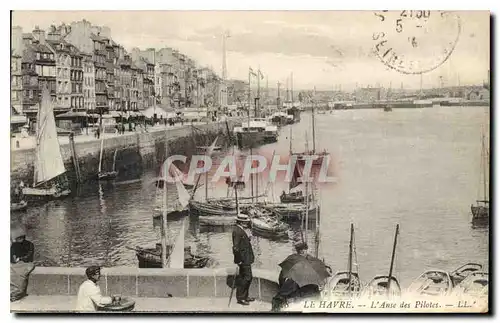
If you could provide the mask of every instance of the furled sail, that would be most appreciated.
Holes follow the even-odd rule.
[[[169,261],[168,266],[170,268],[184,268],[184,264],[185,236],[186,225],[185,227],[186,218],[184,218],[178,235],[172,249],[172,251],[169,257]]]
[[[35,166],[35,186],[54,178],[66,172],[57,136],[56,125],[53,110],[53,106],[50,94],[48,88],[45,86],[42,91],[42,101],[39,108],[37,119],[36,155]]]

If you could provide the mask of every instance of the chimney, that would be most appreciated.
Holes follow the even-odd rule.
[[[11,29],[11,35],[12,39],[11,46],[11,50],[13,50],[15,55],[16,54],[21,55],[23,52],[24,46],[23,39],[23,35],[22,28],[18,26],[13,26]]]
[[[40,42],[40,44],[45,44],[45,31],[38,28],[40,27],[36,26],[35,29],[34,31],[33,29],[33,34],[34,38]]]

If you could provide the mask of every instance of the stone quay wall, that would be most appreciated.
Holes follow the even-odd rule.
[[[128,267],[112,267],[102,269],[99,283],[102,293],[109,296],[114,295],[129,296],[133,298],[165,298],[170,294],[174,297],[188,298],[193,297],[229,297],[234,276],[237,268],[221,268],[181,269],[147,269]],[[27,294],[32,295],[64,295],[73,296],[77,295],[79,286],[87,279],[85,275],[85,268],[63,267],[38,267],[30,274]],[[250,287],[249,294],[265,302],[270,302],[278,290],[278,272],[261,269],[253,269],[253,279]]]
[[[165,135],[165,128],[149,128],[147,132],[136,132],[105,138],[103,152],[102,171],[112,171],[114,156],[116,151],[115,169],[122,175],[139,173],[144,169],[150,168],[160,164],[165,159],[165,138],[168,137],[169,144],[168,155],[179,154],[190,156],[196,152],[195,144],[208,146],[219,135],[217,145],[225,147],[228,143],[226,122],[214,122],[206,124],[187,125],[179,127],[167,128],[167,135]],[[80,142],[76,139],[75,146],[82,181],[86,182],[95,179],[98,172],[101,140],[94,139],[87,141]],[[30,186],[33,180],[34,170],[35,148],[11,150],[11,183],[22,180]],[[65,143],[61,145],[61,150],[68,177],[73,183],[76,179],[76,174],[69,143]],[[240,120],[232,118],[228,123],[230,132]]]

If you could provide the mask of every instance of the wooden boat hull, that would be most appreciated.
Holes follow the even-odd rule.
[[[189,203],[189,211],[190,215],[202,217],[209,216],[229,216],[236,217],[237,213],[235,208],[229,207],[226,208],[212,203],[202,202],[191,200]]]
[[[136,254],[139,264],[139,268],[162,268],[161,251],[157,247],[156,249],[152,248],[146,248],[148,249],[141,248],[137,248]],[[206,266],[210,259],[209,257],[202,257],[194,255],[186,256],[185,254],[184,263],[184,268],[203,268]],[[167,245],[167,250],[169,250],[168,247],[172,247]],[[185,250],[189,250],[188,246]]]
[[[11,203],[11,204],[10,208],[12,212],[21,211],[23,211],[27,209],[28,203],[24,200],[17,203]]]
[[[306,201],[306,196],[301,194],[293,193],[285,193],[280,196],[280,202],[283,203],[305,203]],[[309,198],[310,202],[312,199],[312,195],[310,195]]]
[[[116,171],[113,171],[109,172],[102,172],[97,175],[99,181],[100,180],[111,180],[116,178],[118,174],[118,172]]]
[[[324,296],[331,297],[339,298],[341,299],[346,298],[357,297],[361,294],[362,286],[359,276],[357,272],[352,272],[350,278],[351,276],[351,282],[349,285],[349,272],[337,272],[334,276],[330,278],[325,287],[323,292]]]
[[[456,269],[452,272],[451,271],[450,275],[454,286],[460,285],[459,284],[470,275],[475,272],[479,272],[482,268],[482,265],[475,263],[468,263]]]
[[[489,206],[477,205],[471,205],[472,221],[473,224],[488,224],[489,222]]]
[[[422,275],[421,275],[412,283],[408,289],[408,293],[415,295],[429,297],[438,297],[447,296],[451,293],[453,288],[453,284],[452,280],[450,276],[447,272],[438,270],[425,271]]]
[[[258,218],[252,220],[252,230],[255,234],[266,238],[275,239],[289,239],[288,231],[290,227],[284,223],[268,224],[265,220]]]
[[[388,285],[389,277],[386,275],[380,275],[373,278],[364,289],[362,294],[369,298],[379,298],[386,299],[387,297],[392,298],[401,296],[401,289],[400,285],[398,281],[395,277],[391,277],[391,282],[389,287]]]
[[[199,217],[198,221],[201,226],[231,226],[236,224],[236,216],[220,216],[214,215],[216,216],[203,216]]]
[[[163,179],[159,179],[155,181],[155,183],[156,187],[164,189],[164,183],[165,181]],[[183,183],[184,188],[189,189],[187,190],[192,189],[194,188],[194,184]]]
[[[54,189],[49,189],[37,188],[27,187],[23,189],[23,195],[26,200],[36,201],[45,200],[51,200],[65,198],[71,194],[71,190],[68,189],[61,191]]]
[[[472,273],[466,278],[458,285],[454,288],[453,293],[454,296],[462,297],[464,296],[480,298],[488,298],[489,281],[489,277],[488,273],[482,272],[477,271]]]
[[[182,210],[177,210],[171,211],[167,213],[167,218],[170,220],[176,220],[184,217],[189,215],[189,211],[187,208]],[[162,216],[163,216],[163,212],[162,208],[158,208],[154,210],[153,216],[154,220],[161,220]]]
[[[270,210],[278,216],[283,220],[292,222],[297,221],[301,221],[305,215],[305,204],[284,203],[286,204],[265,204],[260,207]],[[316,210],[319,206],[312,205],[309,209],[308,214],[308,222],[315,222]]]
[[[263,131],[261,132],[240,132],[236,134],[237,141],[239,148],[250,148],[259,146],[264,144],[277,142],[278,138],[278,132],[269,132]]]

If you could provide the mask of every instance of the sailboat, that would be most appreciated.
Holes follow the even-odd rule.
[[[361,291],[362,287],[358,272],[353,270],[353,254],[355,253],[354,242],[354,227],[351,223],[351,232],[350,239],[349,248],[348,271],[337,272],[330,280],[327,284],[324,293],[328,296],[333,296],[341,298],[350,298],[359,296]]]
[[[329,153],[325,150],[318,152],[316,150],[315,128],[315,106],[313,102],[311,119],[312,123],[312,132],[313,136],[312,140],[313,144],[313,148],[312,150],[308,150],[308,148],[305,152],[297,153],[291,152],[292,155],[296,155],[298,161],[305,161],[305,156],[310,156],[314,155],[318,157],[313,161],[313,166],[321,166],[323,162],[323,160],[325,156],[329,156]]]
[[[168,211],[167,206],[167,189],[168,185],[165,185],[162,196],[163,200],[161,211],[161,244],[156,244],[155,248],[147,248],[135,247],[136,255],[139,262],[139,268],[201,268],[206,266],[210,258],[197,256],[191,253],[191,247],[184,247],[184,239],[186,218],[183,219],[181,229],[173,246],[167,242],[167,219],[175,215],[180,212],[186,214],[190,196],[182,184],[180,177],[174,174],[175,182],[178,194],[177,204],[175,203],[173,210]],[[167,169],[167,158],[162,166],[164,177],[164,183],[168,183],[166,174],[170,172]],[[168,157],[168,141],[167,139],[165,156]]]
[[[71,193],[65,174],[66,170],[62,156],[59,142],[57,136],[56,125],[53,110],[53,105],[48,88],[45,85],[42,91],[42,100],[39,106],[37,117],[36,146],[35,151],[36,155],[34,165],[34,178],[32,187],[24,187],[23,190],[24,197],[28,199],[50,199],[61,198],[67,196]]]
[[[174,204],[172,209],[168,210],[166,202],[165,200],[160,208],[156,208],[153,217],[156,218],[160,218],[164,212],[168,212],[167,216],[174,217],[178,217],[188,215],[188,209],[189,201],[191,198],[190,193],[188,192],[183,184],[182,172],[173,170],[172,169],[179,169],[172,164],[167,172],[167,159],[166,159],[162,166],[161,170],[164,192],[165,193],[161,195],[166,195],[168,182],[167,179],[167,173],[171,175],[175,179],[175,183],[177,194],[177,198]],[[166,145],[168,148],[168,141],[166,141]]]
[[[99,180],[107,180],[117,178],[115,177],[119,174],[118,173],[115,169],[116,163],[116,158],[117,150],[115,150],[113,161],[113,166],[112,171],[104,172],[102,170],[103,149],[104,147],[104,135],[102,135],[100,151],[99,165],[98,174],[97,176]]]
[[[364,291],[364,295],[369,298],[392,298],[401,296],[401,288],[399,282],[396,277],[393,276],[393,272],[395,256],[397,242],[397,238],[399,233],[399,223],[396,227],[396,231],[392,251],[391,260],[389,272],[389,275],[379,275],[375,277],[369,282]]]
[[[485,136],[483,130],[481,138],[481,174],[483,187],[483,192],[482,199],[476,201],[476,205],[471,205],[472,219],[473,225],[488,225],[489,221],[489,209],[488,186],[488,179],[489,157],[489,150],[485,143]]]
[[[195,185],[194,183],[188,181],[187,178],[186,174],[183,173],[178,167],[173,164],[171,164],[169,171],[170,175],[175,176],[173,177],[178,177],[184,188],[189,189],[193,189]],[[155,181],[155,185],[159,188],[164,188],[165,181],[164,180],[163,171],[163,167],[160,173],[160,177]]]

